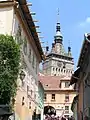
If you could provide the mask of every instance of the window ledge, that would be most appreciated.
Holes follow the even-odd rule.
[[[55,99],[51,99],[51,101],[57,101]]]

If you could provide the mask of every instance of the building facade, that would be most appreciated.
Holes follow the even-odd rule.
[[[43,63],[43,70],[44,74],[52,76],[59,76],[63,75],[67,76],[71,76],[74,70],[74,65],[73,58],[71,52],[71,48],[69,45],[68,49],[68,53],[67,51],[66,53],[63,45],[63,37],[61,33],[60,22],[58,21],[56,25],[56,35],[54,37],[54,42],[52,43],[52,47],[50,52],[48,52],[48,48],[45,50],[47,50],[46,53],[46,59]]]
[[[39,108],[40,106],[39,111],[40,109],[39,114],[39,119],[43,120],[43,116],[44,108],[44,89],[42,84],[39,79],[38,88],[38,90],[39,94],[38,92],[39,96]]]
[[[44,108],[48,107],[46,108],[50,107],[49,106],[54,108],[55,112],[56,112],[56,116],[63,117],[69,117],[73,115],[72,111],[71,110],[71,106],[73,99],[76,94],[76,93],[72,86],[69,86],[70,80],[71,79],[67,77],[66,79],[66,77],[54,76],[40,76],[40,80],[42,83],[44,87]],[[47,112],[48,114],[48,111]]]
[[[71,84],[75,84],[76,86],[78,97],[77,107],[78,109],[77,113],[78,117],[79,120],[86,120],[90,119],[90,98],[89,96],[90,86],[89,82],[90,84],[90,64],[89,59],[90,61],[90,54],[89,56],[90,52],[90,34],[88,33],[87,35],[87,32],[84,36],[84,40],[81,50],[78,62],[78,68],[74,73],[72,76],[71,83]]]
[[[36,31],[35,25],[32,18],[31,14],[27,5],[27,4],[26,0],[1,0],[0,3],[0,16],[3,16],[1,17],[0,18],[0,34],[5,34],[12,35],[14,38],[17,44],[19,44],[21,49],[20,48],[21,53],[20,72],[18,79],[18,85],[17,94],[15,100],[15,109],[14,107],[15,115],[15,119],[25,120],[32,119],[39,113],[39,114],[43,114],[42,110],[43,104],[41,108],[40,105],[40,96],[38,90],[39,90],[38,87],[39,86],[38,82],[39,64],[43,59],[44,54],[39,40],[38,35]],[[42,120],[44,119],[42,118],[41,118]],[[41,98],[43,101],[42,97]]]
[[[77,113],[78,109],[78,95],[74,97],[71,107],[72,113],[73,111],[73,116],[75,120],[78,120],[78,111]]]

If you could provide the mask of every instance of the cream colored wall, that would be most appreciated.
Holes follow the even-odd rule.
[[[47,95],[47,99],[44,103],[44,106],[48,106],[49,105],[54,107],[55,108],[58,115],[61,116],[61,115],[65,109],[65,106],[69,106],[69,115],[71,116],[73,114],[71,110],[71,106],[74,96],[75,98],[76,93],[69,92],[68,95],[69,93],[69,102],[65,102],[65,96],[66,92],[55,92],[49,93],[51,92],[47,93],[49,92],[45,92]],[[52,98],[52,94],[55,94],[55,101],[52,101],[51,96]],[[67,113],[66,115],[68,115]],[[65,115],[65,114],[64,113],[64,115]]]
[[[58,93],[54,92],[50,93],[45,92],[47,95],[47,101],[46,99],[45,103],[52,103],[53,102],[52,99],[52,94],[55,94],[55,99],[54,103],[65,103],[65,94],[66,94],[68,93],[64,93],[60,92],[62,93]],[[75,98],[76,93],[70,93],[69,91],[68,95],[69,93],[69,103],[72,103],[74,96]]]
[[[29,48],[30,48],[32,52],[32,56],[34,53],[35,59],[36,61],[37,59],[37,73],[38,73],[39,67],[39,57],[36,55],[35,50],[32,46],[30,42],[29,41],[30,39],[34,39],[31,37],[33,36],[27,37],[27,31],[26,33],[27,28],[22,25],[22,21],[19,19],[23,19],[16,16],[18,15],[13,13],[15,13],[14,8],[9,6],[10,7],[0,8],[0,34],[6,34],[11,35],[15,38],[18,27],[18,23],[19,24],[22,30],[22,41],[25,35],[26,36],[27,44],[27,55],[24,54],[23,49],[23,43],[21,46],[21,55],[23,56],[22,58],[24,61],[26,65],[26,68],[23,68],[24,73],[25,71],[24,86],[22,86],[22,83],[20,79],[20,77],[19,75],[18,82],[18,89],[16,97],[15,106],[15,111],[17,115],[22,120],[24,120],[31,119],[34,109],[37,108],[38,110],[38,93],[37,95],[38,87],[38,74],[37,75],[36,72],[36,68],[33,68],[31,62],[30,64],[28,56],[29,52]],[[29,91],[33,90],[32,91],[32,95],[33,94],[32,96],[30,91],[29,93],[30,97],[28,99],[27,92],[27,85],[28,85],[30,90]],[[25,103],[22,107],[22,98],[23,96],[25,100],[24,103]],[[29,109],[29,102],[31,102],[31,109]],[[36,99],[34,95],[36,94]]]
[[[24,105],[23,110],[24,111],[23,114],[23,118],[27,118],[25,117],[30,115],[28,113],[31,109],[31,115],[30,116],[32,115],[34,110],[36,109],[34,108],[38,109],[38,104],[39,106],[38,101],[38,93],[37,95],[38,87],[38,83],[37,85],[38,77],[37,78],[38,74],[36,74],[36,66],[34,69],[32,66],[32,60],[33,62],[32,57],[34,55],[36,61],[37,59],[37,69],[39,69],[39,61],[37,56],[36,55],[34,50],[29,41],[29,39],[32,39],[32,37],[28,39],[27,35],[25,31],[25,29],[23,29],[21,22],[20,22],[18,17],[14,15],[14,20],[13,33],[15,37],[18,28],[18,24],[20,25],[22,32],[22,39],[23,41],[25,36],[26,36],[27,44],[27,54],[24,54],[23,47],[23,43],[21,46],[21,50],[23,57],[23,59],[26,65],[26,68],[23,68],[24,71],[26,75],[26,77],[24,81],[25,81],[24,84],[26,85],[22,86],[24,87],[20,86],[21,90],[24,90],[24,94],[23,91],[22,93],[26,100],[25,103],[28,103]],[[32,53],[31,58],[31,62],[29,62],[29,58],[28,57],[29,53],[29,49],[31,49],[31,55]],[[29,93],[28,91],[29,99],[27,96],[27,84],[29,87]],[[29,109],[29,102],[31,102],[31,108],[30,110]],[[20,90],[20,88],[18,92],[21,92]],[[32,96],[31,93],[31,89],[32,91]],[[17,96],[20,97],[21,99],[21,96]],[[38,111],[37,109],[36,111]],[[26,112],[27,110],[27,114]]]
[[[0,34],[7,34],[11,35],[12,34],[12,30],[13,16],[13,7],[6,7],[4,8],[0,8]]]

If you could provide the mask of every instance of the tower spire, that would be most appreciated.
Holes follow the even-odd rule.
[[[57,16],[57,21],[56,32],[58,32],[59,31],[60,33],[60,27],[59,16],[59,9],[58,7]]]
[[[56,35],[54,36],[55,40],[55,43],[61,43],[62,45],[62,39],[63,39],[60,28],[59,15],[59,9],[58,7],[57,15],[58,19],[57,17],[56,30]]]

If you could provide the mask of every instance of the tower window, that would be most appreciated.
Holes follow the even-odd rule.
[[[54,72],[54,67],[53,70]]]

